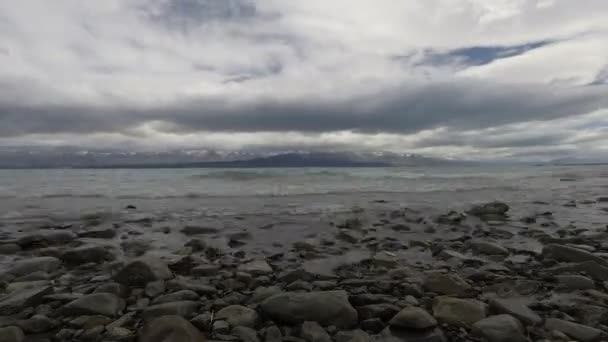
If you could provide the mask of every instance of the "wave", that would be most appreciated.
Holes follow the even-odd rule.
[[[46,199],[61,198],[106,198],[109,196],[102,194],[83,194],[61,193],[56,193],[54,194],[46,194],[38,196],[40,198]]]
[[[321,171],[290,172],[267,170],[226,170],[222,171],[215,171],[203,174],[191,176],[188,178],[199,179],[214,179],[234,181],[248,181],[264,179],[283,179],[297,177],[311,178],[314,177],[348,177],[352,175],[349,172],[345,171],[319,170]]]

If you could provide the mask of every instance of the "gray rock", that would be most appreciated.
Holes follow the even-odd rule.
[[[399,328],[420,329],[426,329],[434,327],[437,325],[436,319],[432,316],[425,310],[421,308],[415,307],[406,307],[397,314],[391,319],[389,323],[391,327]]]
[[[593,289],[595,288],[595,284],[593,280],[589,278],[583,276],[577,275],[559,275],[555,277],[559,284],[571,290],[582,290]]]
[[[19,312],[27,307],[36,306],[41,303],[41,302],[44,297],[53,293],[53,288],[45,281],[35,281],[31,282],[27,282],[18,284],[17,288],[10,291],[7,294],[0,297],[0,315],[10,315]]]
[[[415,330],[397,329],[387,328],[382,331],[379,335],[375,336],[374,341],[377,342],[446,342],[446,338],[442,331],[438,328],[433,329],[429,330]]]
[[[490,309],[495,312],[501,314],[507,314],[511,315],[515,317],[523,323],[527,325],[537,325],[542,323],[542,318],[528,307],[525,299],[511,298],[495,298],[490,301]]]
[[[378,318],[382,319],[384,321],[388,321],[400,311],[399,307],[395,305],[387,303],[380,304],[374,304],[358,307],[357,310],[360,319],[363,320]]]
[[[66,264],[74,266],[80,265],[88,263],[102,263],[106,261],[111,261],[115,259],[114,254],[103,246],[89,245],[78,247],[67,251],[60,257]]]
[[[76,235],[71,232],[65,231],[46,231],[44,232],[39,232],[24,236],[17,240],[17,244],[24,249],[40,248],[55,245],[67,244],[75,239]]]
[[[10,326],[12,327],[0,328],[0,342],[21,342],[25,341],[25,336],[23,332],[20,328],[14,326]]]
[[[159,304],[180,301],[196,301],[199,299],[199,295],[195,292],[190,290],[182,290],[155,298],[152,302],[152,304]]]
[[[496,201],[480,205],[477,205],[467,211],[467,214],[474,216],[480,217],[495,216],[501,216],[506,215],[510,208],[507,204],[500,202]]]
[[[159,259],[151,258],[141,258],[130,263],[114,276],[114,279],[118,282],[128,286],[138,286],[142,287],[151,281],[162,280],[166,280],[172,278],[172,273],[169,269],[166,263],[165,263]]]
[[[470,291],[471,287],[466,281],[456,274],[445,274],[436,272],[432,272],[427,275],[424,282],[423,287],[428,291],[446,295],[456,295],[458,296],[463,295]]]
[[[242,326],[237,326],[232,330],[232,334],[233,334],[240,338],[242,342],[260,342],[259,337],[258,339],[257,331],[248,327]]]
[[[13,266],[8,269],[8,273],[9,273],[17,277],[19,277],[40,271],[49,273],[55,271],[60,267],[61,263],[59,259],[52,257],[38,257],[22,260],[17,261],[13,263]]]
[[[108,229],[97,229],[78,233],[78,237],[83,238],[90,238],[107,239],[111,239],[115,237],[117,233],[115,229],[111,228],[106,228]]]
[[[341,329],[348,328],[356,324],[358,316],[357,312],[350,304],[348,300],[348,294],[344,291],[329,291],[325,292],[298,293],[288,292],[275,295],[264,300],[260,305],[262,312],[276,321],[283,322],[290,324],[298,324],[307,321],[315,321],[323,325],[333,325]]]
[[[239,271],[248,273],[254,276],[269,274],[273,272],[273,270],[269,264],[264,260],[254,260],[252,261],[241,265],[236,269]]]
[[[219,232],[219,230],[218,229],[210,227],[192,226],[186,226],[180,231],[184,234],[189,236],[191,235],[195,235],[214,234]]]
[[[177,302],[172,302],[154,305],[145,308],[142,313],[142,316],[145,321],[149,321],[158,317],[170,315],[175,316],[180,316],[186,318],[190,318],[200,307],[201,303],[193,301],[179,301]]]
[[[110,293],[122,298],[126,298],[127,297],[129,293],[129,289],[125,286],[121,284],[112,282],[113,283],[109,283],[103,284],[97,287],[94,291],[94,293]]]
[[[256,304],[260,303],[266,299],[272,296],[277,294],[282,293],[282,289],[276,286],[271,286],[269,287],[260,287],[256,288],[250,298],[249,303]]]
[[[35,315],[25,320],[21,320],[17,321],[15,325],[22,329],[26,334],[34,334],[43,333],[53,329],[60,324],[56,321],[51,319],[44,315]]]
[[[359,329],[356,330],[344,331],[342,331],[338,332],[335,336],[335,341],[338,342],[368,342],[372,341],[371,337],[365,332]]]
[[[255,328],[260,321],[260,318],[258,314],[255,310],[243,306],[237,305],[231,305],[219,310],[216,314],[216,318],[218,319],[227,321],[232,327],[243,326],[251,328]]]
[[[598,341],[601,337],[603,333],[601,330],[591,327],[563,320],[552,318],[548,318],[545,323],[545,329],[550,330],[556,330],[565,334],[572,338],[582,342],[587,342]]]
[[[281,331],[278,327],[273,325],[265,329],[264,334],[264,341],[267,342],[281,342],[283,338]]]
[[[191,269],[191,274],[194,276],[200,276],[204,277],[216,275],[221,269],[222,268],[218,265],[209,264],[205,265],[200,265],[195,267]]]
[[[212,321],[214,317],[212,313],[208,312],[204,312],[206,313],[200,314],[198,315],[193,318],[192,317],[191,323],[195,326],[200,330],[204,331],[209,332],[211,331],[211,327]]]
[[[158,281],[153,281],[148,283],[145,287],[144,292],[146,296],[151,297],[151,298],[156,297],[165,292],[166,288],[164,280],[156,280]]]
[[[608,281],[608,267],[602,265],[594,261],[589,261],[585,262],[558,266],[546,269],[544,270],[548,273],[553,274],[567,273],[578,272],[584,273],[594,279],[602,281]]]
[[[582,262],[593,261],[601,265],[606,266],[608,265],[608,261],[592,253],[585,250],[563,245],[553,244],[545,245],[542,252],[543,257],[565,262]]]
[[[204,342],[205,339],[198,329],[189,322],[183,318],[178,316],[164,316],[153,320],[145,324],[139,336],[138,341],[143,342]]]
[[[79,337],[79,341],[86,342],[95,342],[99,340],[100,336],[103,332],[104,331],[104,327],[102,326],[98,326],[84,331]]]
[[[84,296],[69,303],[63,308],[63,313],[68,316],[89,315],[99,315],[111,317],[116,317],[125,307],[125,301],[115,295],[107,293],[96,293]]]
[[[302,324],[300,336],[308,342],[332,342],[332,340],[328,333],[316,322],[307,321]]]
[[[225,334],[229,332],[230,330],[230,326],[227,321],[219,320],[215,320],[212,325],[212,330],[214,334]]]
[[[200,281],[194,281],[189,279],[183,278],[178,278],[167,281],[166,285],[168,290],[189,290],[195,292],[201,296],[206,295],[214,295],[217,293],[217,289],[213,286],[208,284],[201,283]]]
[[[433,307],[433,315],[439,322],[454,325],[468,327],[486,317],[486,305],[483,303],[476,300],[471,300],[448,297],[439,297],[434,300]]]
[[[14,243],[9,243],[5,244],[0,244],[0,254],[9,255],[15,254],[21,251],[22,250],[20,246],[18,244]]]
[[[474,240],[471,243],[471,248],[479,253],[491,255],[509,255],[509,251],[505,248],[493,242],[488,241]]]
[[[526,342],[527,340],[524,334],[524,329],[520,322],[514,317],[510,315],[504,314],[502,315],[492,316],[481,320],[473,324],[472,331],[473,334],[484,338],[489,342]]]

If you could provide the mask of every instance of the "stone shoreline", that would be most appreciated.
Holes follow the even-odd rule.
[[[555,221],[551,212],[540,212],[523,217],[513,217],[507,203],[492,202],[460,212],[432,215],[407,208],[379,210],[370,215],[363,208],[330,220],[319,234],[313,232],[287,246],[266,240],[267,250],[251,246],[257,235],[270,227],[230,232],[210,226],[185,224],[177,232],[186,242],[168,255],[153,254],[145,244],[132,242],[129,237],[147,233],[173,234],[176,227],[156,227],[147,219],[110,222],[86,216],[81,222],[58,223],[35,232],[14,232],[5,226],[0,241],[0,254],[15,258],[0,274],[0,342],[41,341],[103,341],[182,342],[212,340],[254,342],[335,342],[548,341],[600,341],[608,339],[608,214],[603,226],[580,227]],[[221,238],[225,245],[215,243]]]

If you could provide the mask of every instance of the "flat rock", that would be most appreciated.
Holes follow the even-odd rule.
[[[446,342],[447,340],[441,329],[437,328],[428,330],[412,330],[402,329],[386,328],[378,335],[373,338],[373,342]]]
[[[257,331],[251,328],[243,326],[238,326],[232,329],[232,334],[236,336],[243,342],[260,342],[257,332]]]
[[[147,257],[135,260],[126,265],[126,266],[113,277],[118,282],[128,286],[137,286],[142,287],[146,285],[147,283],[158,280],[165,280],[169,279],[173,276],[166,263],[165,263],[159,259]]]
[[[144,289],[144,293],[149,297],[153,298],[158,296],[165,292],[166,288],[165,281],[163,280],[156,280],[158,281],[154,281],[147,283]]]
[[[9,255],[15,254],[21,251],[22,250],[20,246],[18,244],[14,243],[7,243],[3,244],[0,244],[0,254]]]
[[[582,276],[578,275],[559,275],[555,277],[559,284],[571,290],[586,290],[595,288],[595,284],[593,280],[587,277]]]
[[[19,328],[14,326],[10,326],[12,327],[0,328],[0,342],[21,342],[25,341],[25,337],[24,332]]]
[[[268,287],[260,287],[256,288],[250,298],[249,303],[253,304],[257,304],[272,296],[283,292],[282,291],[278,286],[270,286]]]
[[[248,273],[254,276],[264,275],[269,274],[273,272],[273,270],[269,264],[264,260],[254,260],[247,263],[241,265],[236,269],[239,271]]]
[[[323,327],[316,322],[307,321],[302,324],[301,329],[300,337],[301,337],[308,342],[333,342],[330,336]]]
[[[548,318],[545,323],[545,329],[550,330],[556,330],[562,332],[570,337],[582,342],[589,342],[598,341],[601,337],[603,333],[601,330],[591,327],[567,321],[553,318]]]
[[[456,295],[458,296],[466,294],[471,288],[469,284],[459,276],[456,274],[445,274],[436,272],[432,272],[427,275],[424,281],[423,287],[428,291],[433,292],[440,294],[447,295]]]
[[[172,302],[179,301],[197,301],[200,296],[196,292],[189,290],[181,290],[166,295],[155,298],[152,302],[152,304],[159,304]]]
[[[206,295],[214,295],[217,293],[217,289],[213,285],[205,284],[200,282],[185,278],[176,278],[166,282],[167,289],[174,290],[189,290],[195,292],[201,296]]]
[[[53,289],[47,281],[34,281],[32,282],[27,282],[18,284],[15,289],[13,289],[7,294],[0,297],[0,315],[8,315],[16,313],[27,307],[36,306],[41,303],[42,300],[45,296],[53,293]]]
[[[544,246],[542,252],[542,257],[549,258],[565,262],[582,262],[593,261],[599,264],[604,266],[608,266],[608,261],[592,253],[585,250],[568,246],[556,244],[551,244]]]
[[[110,239],[114,238],[117,234],[116,230],[112,228],[109,228],[105,229],[96,229],[78,233],[78,237],[83,238],[89,238],[106,239]]]
[[[188,235],[196,235],[213,234],[217,233],[220,231],[216,228],[209,227],[195,226],[185,226],[181,231],[183,234]]]
[[[99,286],[94,290],[94,293],[110,293],[122,298],[126,298],[127,297],[129,293],[129,289],[124,285],[119,283],[112,282],[110,283],[106,283]]]
[[[26,334],[34,334],[43,333],[53,329],[60,324],[56,321],[51,319],[44,315],[34,315],[28,319],[16,321],[15,325],[22,329]]]
[[[348,300],[348,294],[344,291],[327,291],[325,292],[316,292],[302,293],[286,292],[272,296],[263,301],[260,306],[263,313],[275,320],[289,324],[298,324],[308,321],[314,321],[324,325],[333,325],[341,329],[345,329],[353,326],[356,324],[358,317],[357,311],[351,306]]]
[[[474,335],[482,337],[488,342],[526,342],[527,340],[524,334],[524,329],[521,323],[514,317],[510,315],[504,314],[503,315],[491,316],[481,320],[473,324],[472,331]]]
[[[439,322],[454,325],[468,327],[486,317],[486,313],[487,309],[485,304],[476,300],[468,299],[463,299],[448,297],[439,297],[434,299],[433,308],[433,315]]]
[[[172,302],[154,305],[145,308],[142,313],[142,316],[146,322],[147,321],[154,319],[158,317],[170,315],[183,317],[186,318],[190,318],[199,308],[201,304],[200,302],[190,301],[179,301],[177,302]]]
[[[542,323],[542,318],[528,307],[525,299],[513,298],[495,298],[490,301],[490,309],[497,313],[504,314],[508,314],[514,316],[522,322],[527,325],[537,325]]]
[[[509,251],[505,248],[493,242],[487,241],[478,240],[471,241],[471,248],[479,253],[491,255],[509,255]]]
[[[468,210],[467,214],[474,216],[480,217],[495,216],[501,216],[505,215],[510,209],[508,205],[502,202],[494,201],[496,202],[484,203],[486,204],[477,205]]]
[[[71,232],[65,231],[48,231],[44,232],[39,232],[27,235],[22,237],[17,240],[17,244],[24,249],[40,248],[55,245],[66,244],[76,239],[76,235]]]
[[[189,322],[180,316],[165,316],[154,319],[145,324],[138,338],[138,342],[204,342],[205,339],[201,332]]]
[[[383,303],[379,304],[372,304],[364,306],[358,307],[357,310],[360,320],[366,320],[376,318],[378,318],[384,321],[388,321],[389,320],[400,311],[399,307],[395,305],[387,303]]]
[[[115,258],[114,254],[105,247],[104,246],[90,245],[85,245],[67,251],[60,257],[66,264],[74,266],[80,265],[88,263],[101,263],[114,260]]]
[[[9,268],[7,272],[17,277],[24,276],[36,272],[43,272],[50,273],[56,270],[60,267],[61,263],[59,259],[52,257],[37,257],[28,259],[20,260],[13,263],[12,267]]]
[[[334,337],[336,342],[368,342],[372,341],[371,337],[364,331],[360,329],[355,330],[341,331],[337,332]]]
[[[115,295],[107,293],[95,293],[93,294],[87,295],[73,301],[64,306],[63,310],[64,314],[68,316],[91,315],[99,315],[111,317],[116,317],[125,307],[125,301]]]
[[[255,328],[258,323],[260,322],[260,318],[258,314],[255,310],[243,306],[237,305],[231,305],[222,309],[217,312],[215,318],[227,321],[232,327],[243,326],[251,328]]]
[[[437,325],[436,319],[432,316],[425,310],[421,308],[417,307],[406,307],[398,313],[390,320],[389,325],[396,328],[417,329],[426,329],[434,327]]]

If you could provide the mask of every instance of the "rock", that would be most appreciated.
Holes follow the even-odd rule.
[[[180,291],[174,292],[166,295],[155,298],[152,302],[152,304],[159,304],[180,301],[196,301],[199,299],[199,295],[195,292],[190,290],[182,290]]]
[[[117,233],[115,229],[111,228],[106,228],[108,229],[99,229],[82,232],[78,233],[78,237],[81,238],[90,238],[107,239],[111,239],[115,237]]]
[[[45,232],[39,232],[29,235],[24,236],[17,240],[17,243],[21,248],[26,249],[40,248],[49,246],[54,245],[66,244],[72,241],[76,238],[75,234],[67,231],[49,231]]]
[[[375,318],[379,318],[385,321],[389,320],[400,311],[399,307],[392,304],[385,303],[381,304],[373,304],[360,307],[357,308],[358,315],[361,320],[365,320]]]
[[[454,325],[467,327],[477,322],[486,317],[486,305],[483,303],[476,300],[471,300],[448,297],[437,297],[433,304],[433,315],[439,322]]]
[[[594,281],[591,279],[583,276],[577,275],[559,275],[555,277],[559,284],[571,290],[581,290],[594,289],[595,287]]]
[[[267,342],[281,342],[283,338],[281,331],[278,327],[273,325],[265,329],[264,334],[264,341]]]
[[[100,326],[104,326],[112,322],[112,319],[105,316],[97,315],[92,316],[81,316],[76,318],[69,322],[72,326],[87,330]]]
[[[575,323],[553,318],[548,318],[545,323],[545,329],[550,330],[556,330],[565,334],[572,338],[582,342],[587,342],[598,341],[603,334],[601,330],[591,327]]]
[[[522,322],[527,325],[537,325],[542,323],[542,318],[528,307],[526,304],[525,299],[521,299],[513,298],[509,299],[503,298],[495,298],[490,301],[490,309],[495,312],[501,314],[507,314],[511,315],[515,317]]]
[[[332,340],[328,333],[316,322],[307,321],[302,324],[300,336],[308,342],[332,342]]]
[[[355,330],[347,331],[342,331],[338,332],[335,336],[335,341],[338,342],[368,342],[372,341],[371,337],[365,332],[359,329]]]
[[[277,321],[289,324],[298,324],[307,321],[314,321],[324,325],[333,325],[344,330],[356,324],[358,316],[356,310],[352,307],[348,301],[348,294],[344,291],[328,291],[324,292],[294,293],[290,292],[283,293],[272,296],[263,301],[260,306],[263,313],[268,316]]]
[[[6,244],[0,244],[0,254],[9,255],[15,254],[21,251],[22,250],[20,246],[18,244],[14,243],[10,243]]]
[[[127,297],[129,293],[129,289],[125,286],[121,284],[112,282],[113,283],[109,283],[103,284],[97,287],[94,291],[94,293],[110,293],[122,298],[126,298]]]
[[[399,329],[387,328],[382,331],[378,336],[375,336],[374,341],[377,342],[446,342],[446,338],[441,329],[437,328],[429,330],[413,330]]]
[[[474,335],[482,337],[489,342],[526,342],[527,340],[524,334],[524,329],[520,322],[514,317],[510,315],[504,314],[502,315],[492,316],[481,320],[473,324],[472,331]]]
[[[252,309],[238,305],[231,305],[222,309],[217,312],[215,318],[227,321],[232,327],[243,326],[251,328],[255,328],[260,321],[260,317],[256,311]]]
[[[173,316],[180,316],[185,318],[189,318],[197,311],[201,304],[201,303],[193,301],[180,301],[176,302],[172,302],[154,305],[145,308],[142,313],[142,316],[145,321],[149,321],[158,317],[170,315]]]
[[[62,255],[61,258],[65,263],[69,265],[74,266],[80,265],[88,263],[102,263],[106,261],[111,261],[115,259],[115,256],[108,250],[104,246],[86,245],[80,247],[69,250]]]
[[[336,239],[349,243],[354,244],[358,243],[361,240],[362,236],[359,232],[355,231],[350,231],[347,229],[340,229],[338,233],[336,235]]]
[[[181,231],[183,234],[188,235],[195,235],[214,234],[219,232],[219,230],[218,229],[210,227],[190,226],[185,226]]]
[[[203,284],[199,281],[194,281],[190,279],[186,278],[176,278],[166,282],[167,289],[174,290],[189,290],[195,292],[200,295],[214,295],[217,293],[217,289],[211,285]]]
[[[608,261],[587,251],[569,246],[554,244],[545,245],[542,251],[542,256],[545,258],[549,258],[565,262],[582,262],[593,261],[601,265],[606,266],[608,265]]]
[[[608,197],[599,197],[598,199],[597,197],[597,202],[600,203],[607,203],[608,201]]]
[[[128,329],[121,327],[114,327],[110,328],[106,328],[107,334],[108,337],[113,341],[117,340],[118,341],[123,341],[132,340],[131,338],[134,334],[134,332]]]
[[[397,328],[420,329],[426,329],[434,327],[437,325],[436,319],[432,316],[425,310],[421,308],[415,307],[406,307],[398,313],[391,319],[389,323],[391,327]]]
[[[7,294],[0,297],[0,315],[10,315],[19,312],[25,308],[37,306],[45,296],[53,293],[53,289],[47,281],[34,281],[32,282],[19,283],[18,287],[8,292]]]
[[[164,280],[156,280],[158,281],[153,281],[148,283],[145,287],[144,292],[147,296],[152,298],[156,297],[165,292],[166,288]]]
[[[34,334],[43,333],[53,329],[53,328],[57,327],[59,323],[56,321],[51,319],[44,315],[35,315],[25,320],[20,320],[15,323],[15,325],[22,329],[26,334]]]
[[[467,211],[467,214],[478,217],[483,218],[490,216],[506,216],[506,214],[510,209],[508,205],[501,202],[496,201],[480,205],[477,205]]]
[[[130,263],[114,276],[114,279],[118,282],[128,286],[137,286],[144,287],[147,283],[158,280],[166,280],[171,278],[172,274],[166,263],[158,259],[152,258],[141,258]]]
[[[269,287],[260,287],[256,288],[250,298],[249,303],[253,304],[257,304],[274,295],[281,293],[283,291],[277,286],[271,286]]]
[[[381,331],[385,328],[386,325],[382,319],[378,318],[373,318],[371,319],[361,320],[359,323],[359,327],[364,330],[375,334]]]
[[[232,334],[237,335],[235,336],[239,337],[242,342],[260,342],[260,341],[257,335],[257,331],[245,326],[237,326],[232,330]]]
[[[562,265],[546,269],[545,270],[547,273],[552,274],[568,273],[577,272],[584,273],[592,278],[602,281],[608,281],[608,267],[602,265],[594,261],[590,261],[586,262],[573,264]]]
[[[460,296],[465,294],[470,291],[471,287],[466,281],[456,274],[444,274],[436,272],[428,274],[425,279],[423,286],[427,291],[433,292],[445,295],[455,295]]]
[[[206,265],[200,265],[195,267],[191,269],[191,275],[196,276],[200,276],[204,277],[216,275],[221,269],[219,265],[215,265],[210,264]]]
[[[254,260],[252,261],[241,265],[236,269],[239,271],[249,273],[254,276],[258,276],[272,273],[273,270],[268,263],[264,260]]]
[[[116,317],[124,309],[126,304],[124,300],[112,294],[104,293],[94,293],[75,300],[67,304],[63,309],[63,313],[68,316],[87,315],[99,315],[111,317]]]
[[[25,341],[25,336],[23,332],[20,328],[13,326],[12,326],[4,328],[0,328],[0,342],[21,342]]]
[[[491,255],[509,255],[509,251],[505,248],[495,243],[487,241],[476,240],[471,242],[471,247],[479,253]]]
[[[189,322],[183,318],[178,316],[164,316],[153,320],[145,324],[138,338],[138,342],[204,342],[205,340],[204,336]]]
[[[37,257],[28,259],[16,261],[13,266],[9,268],[7,272],[17,277],[19,277],[40,271],[49,273],[56,270],[60,267],[61,263],[59,259],[52,257]]]

